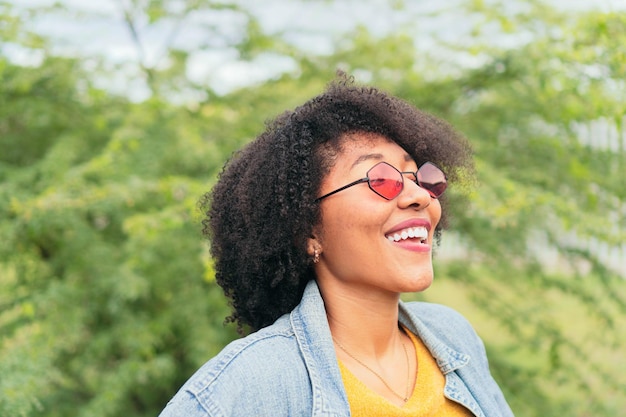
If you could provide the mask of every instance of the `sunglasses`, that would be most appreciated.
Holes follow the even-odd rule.
[[[370,189],[377,194],[387,200],[391,200],[395,198],[402,192],[404,185],[404,175],[412,175],[411,180],[427,191],[432,198],[438,198],[443,194],[447,187],[447,180],[444,172],[431,162],[427,162],[420,166],[417,172],[402,172],[386,162],[379,162],[367,171],[366,177],[355,181],[322,196],[316,199],[316,202],[355,185],[366,182],[368,183]]]

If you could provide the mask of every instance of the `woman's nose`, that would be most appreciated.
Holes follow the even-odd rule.
[[[418,184],[415,180],[405,177],[404,180],[404,186],[402,191],[398,197],[398,205],[404,208],[414,205],[423,208],[427,207],[431,203],[432,198],[429,192]]]

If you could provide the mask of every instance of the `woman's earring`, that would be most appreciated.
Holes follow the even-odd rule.
[[[314,252],[313,263],[317,264],[318,263],[319,263],[320,258],[320,254],[317,248],[316,250],[315,248]]]

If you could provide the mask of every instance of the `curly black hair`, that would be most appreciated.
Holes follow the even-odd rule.
[[[240,331],[244,326],[257,330],[272,323],[280,316],[291,311],[300,301],[306,284],[315,278],[311,257],[307,253],[306,242],[321,219],[320,206],[316,201],[322,180],[332,167],[345,139],[359,133],[378,134],[395,142],[413,157],[418,166],[427,161],[435,163],[446,172],[449,182],[457,180],[462,172],[472,171],[471,150],[467,140],[443,121],[417,109],[408,103],[376,88],[356,85],[352,79],[340,73],[338,78],[329,84],[325,92],[292,111],[286,111],[268,124],[264,132],[231,158],[224,168],[215,187],[202,199],[206,215],[203,221],[203,233],[211,241],[211,252],[215,262],[216,280],[230,299],[235,312],[226,320],[238,322]],[[446,224],[447,199],[441,196],[443,212],[436,236]]]

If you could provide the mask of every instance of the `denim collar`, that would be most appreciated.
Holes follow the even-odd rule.
[[[407,327],[410,331],[417,335],[435,358],[438,365],[444,375],[456,370],[468,364],[470,360],[470,356],[451,347],[434,334],[424,322],[411,311],[407,307],[404,302],[400,302],[400,308],[399,317],[400,323]]]
[[[315,281],[310,281],[305,289],[301,302],[290,314],[291,324],[300,350],[303,356],[311,381],[313,401],[312,406],[314,416],[349,415],[349,406],[346,394],[344,390],[341,374],[337,362],[335,351],[323,301],[317,285]]]

